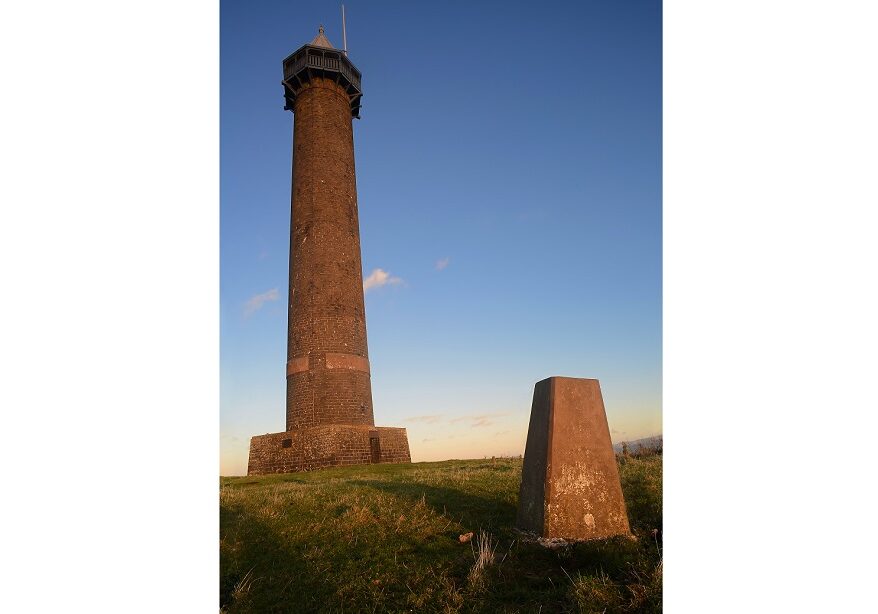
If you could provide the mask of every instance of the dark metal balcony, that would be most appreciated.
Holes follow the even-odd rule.
[[[331,49],[309,45],[305,45],[286,58],[283,63],[285,110],[293,110],[295,99],[305,83],[309,82],[314,75],[332,79],[346,89],[349,98],[352,116],[359,119],[362,95],[361,86],[361,74],[354,66],[341,50]]]

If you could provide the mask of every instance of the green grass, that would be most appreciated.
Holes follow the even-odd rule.
[[[220,478],[220,603],[225,612],[661,612],[661,455],[620,459],[620,469],[631,526],[638,540],[619,539],[582,543],[552,550],[524,539],[514,528],[521,468],[519,458],[337,468],[317,472],[257,477]],[[459,535],[469,532],[476,534],[471,543],[460,543]]]

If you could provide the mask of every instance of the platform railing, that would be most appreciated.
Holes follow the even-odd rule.
[[[361,79],[359,73],[355,70],[347,59],[342,56],[333,57],[337,53],[332,51],[333,56],[329,56],[319,50],[312,48],[306,50],[294,61],[285,65],[284,77],[288,80],[306,68],[313,68],[341,73],[351,84],[359,90],[361,86]]]

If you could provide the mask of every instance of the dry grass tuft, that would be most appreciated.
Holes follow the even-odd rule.
[[[256,568],[251,568],[236,584],[232,592],[232,597],[234,601],[239,601],[248,594],[250,589],[255,581],[258,579],[253,574],[253,570]]]
[[[221,507],[229,507],[237,501],[241,499],[241,489],[230,487],[231,486],[222,485],[220,489],[220,503]]]
[[[495,552],[498,545],[493,543],[491,536],[484,531],[480,531],[479,535],[473,542],[473,554],[475,560],[468,574],[468,579],[470,586],[473,590],[479,590],[485,587],[486,581],[486,570],[495,564]]]

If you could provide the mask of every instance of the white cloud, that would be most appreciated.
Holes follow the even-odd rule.
[[[277,287],[260,294],[256,295],[247,300],[244,307],[244,316],[248,317],[257,311],[267,302],[280,299]]]
[[[370,275],[363,281],[363,287],[364,293],[369,291],[371,289],[380,287],[386,285],[396,285],[404,282],[401,278],[392,276],[387,272],[379,268],[380,269],[374,269]]]
[[[446,268],[450,262],[450,257],[446,257],[437,261],[435,265],[435,269],[439,271],[440,271]]]

